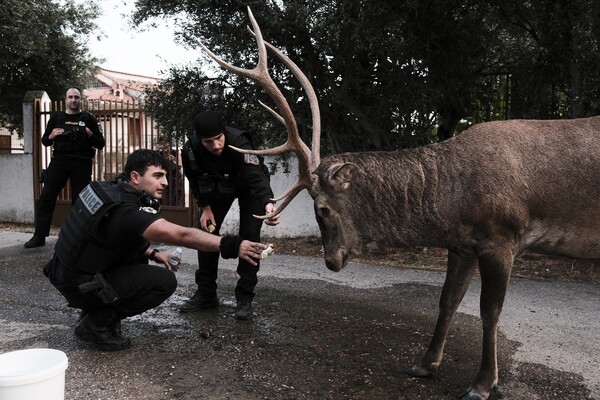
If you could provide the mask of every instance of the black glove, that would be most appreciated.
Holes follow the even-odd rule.
[[[238,257],[239,249],[240,245],[243,240],[240,236],[223,236],[220,243],[220,248],[221,256],[225,259],[236,258]]]

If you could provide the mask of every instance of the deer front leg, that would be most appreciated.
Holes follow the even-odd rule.
[[[463,400],[484,400],[488,398],[491,390],[498,384],[497,354],[497,337],[498,323],[502,308],[514,259],[513,252],[509,249],[502,251],[497,251],[479,256],[481,283],[480,310],[483,332],[482,355],[480,370],[471,385],[459,398]]]
[[[449,250],[447,272],[439,303],[439,313],[435,329],[429,347],[417,364],[406,370],[406,373],[414,377],[424,377],[432,375],[437,369],[442,361],[444,345],[451,320],[467,290],[477,266],[477,258],[473,255],[458,254]]]

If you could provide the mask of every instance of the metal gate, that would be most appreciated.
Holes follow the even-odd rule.
[[[157,150],[169,160],[170,167],[168,173],[169,186],[163,194],[161,205],[161,216],[170,221],[185,226],[193,226],[195,217],[194,205],[187,182],[184,178],[181,165],[180,150],[182,143],[174,140],[170,142],[166,136],[162,136],[152,118],[145,114],[142,102],[123,102],[91,100],[82,102],[83,108],[95,116],[102,128],[106,142],[104,149],[97,152],[93,162],[92,180],[111,181],[118,174],[122,172],[128,155],[139,147]],[[46,102],[36,99],[34,106],[34,142],[34,176],[40,178],[50,162],[52,148],[41,145],[41,139],[51,114],[65,109],[64,101]],[[68,214],[71,204],[71,192],[69,182],[58,197],[52,223],[55,226],[62,226]],[[39,179],[34,186],[35,205],[36,213],[40,195],[43,185]]]

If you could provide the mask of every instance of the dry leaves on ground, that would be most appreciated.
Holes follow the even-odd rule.
[[[555,280],[600,283],[600,260],[587,260],[571,259],[533,254],[526,254],[516,260],[512,272],[512,276],[544,280]],[[351,261],[369,264],[384,265],[399,268],[408,268],[441,271],[445,271],[447,258],[447,250],[436,248],[375,248],[371,247],[358,256],[351,257]],[[302,238],[270,238],[263,241],[275,243],[275,253],[317,257],[323,257],[323,253],[320,238],[316,237],[304,237]]]

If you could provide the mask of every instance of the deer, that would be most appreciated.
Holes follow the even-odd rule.
[[[243,69],[225,62],[200,42],[202,49],[225,70],[255,82],[266,92],[276,105],[277,110],[261,102],[262,106],[288,130],[286,142],[271,149],[236,151],[262,156],[294,152],[298,159],[298,180],[274,201],[283,201],[274,213],[255,217],[270,218],[281,213],[299,192],[306,189],[313,200],[315,216],[319,227],[327,269],[338,272],[346,266],[351,256],[359,254],[364,245],[373,241],[386,246],[421,246],[448,249],[446,277],[441,291],[437,321],[428,347],[419,360],[405,372],[412,377],[426,377],[434,375],[440,366],[451,321],[477,270],[481,279],[480,312],[483,339],[480,369],[470,385],[458,398],[465,400],[485,400],[498,385],[497,344],[498,325],[514,260],[526,251],[575,258],[600,259],[600,209],[597,204],[600,193],[600,117],[565,120],[511,120],[480,123],[447,140],[412,149],[334,154],[320,159],[320,114],[317,96],[308,78],[288,56],[264,40],[255,18],[248,7],[251,26],[247,28],[255,38],[258,48],[258,59],[255,69]],[[288,68],[306,93],[312,116],[312,145],[311,149],[301,140],[291,107],[268,72],[267,49]]]

